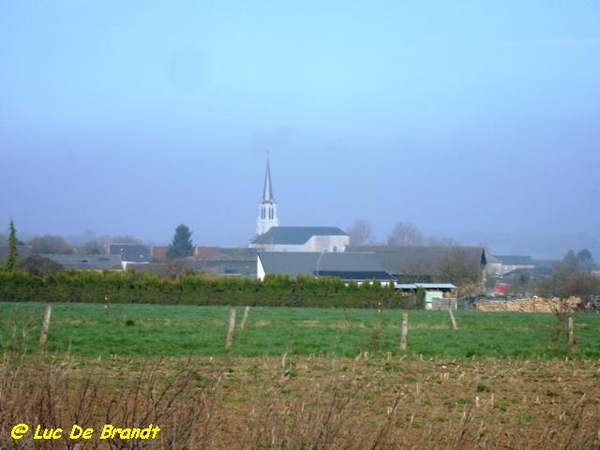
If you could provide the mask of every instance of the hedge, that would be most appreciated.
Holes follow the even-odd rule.
[[[187,273],[173,280],[153,274],[131,270],[121,272],[113,271],[98,272],[79,270],[67,270],[41,278],[18,271],[0,271],[0,301],[82,302],[91,303],[136,303],[214,305],[230,305],[316,307],[341,307],[364,308],[381,306],[386,307],[415,307],[415,298],[398,293],[393,287],[383,286],[377,281],[359,285],[353,282],[348,285],[336,278],[297,277],[293,279],[285,275],[269,275],[262,281],[245,277],[220,277],[208,276],[202,273]]]

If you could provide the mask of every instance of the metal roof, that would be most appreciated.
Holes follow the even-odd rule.
[[[346,251],[366,251],[375,252],[379,257],[384,269],[391,273],[404,273],[408,269],[417,268],[421,270],[426,269],[430,272],[436,270],[436,266],[447,258],[457,255],[462,255],[471,261],[483,266],[487,264],[487,256],[484,248],[476,246],[390,246],[376,245],[374,246],[350,246],[346,247]]]
[[[92,255],[51,254],[45,254],[40,256],[42,256],[61,264],[66,269],[108,270],[121,270],[122,268],[121,259],[119,255],[110,255],[106,254]]]
[[[355,252],[259,252],[258,257],[266,274],[286,274],[292,277],[300,275],[333,276],[339,276],[343,273],[380,274],[385,273],[382,269],[379,261],[374,253]],[[374,276],[360,279],[370,279],[376,277]]]

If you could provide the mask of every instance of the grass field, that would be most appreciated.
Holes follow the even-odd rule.
[[[323,309],[251,308],[246,329],[238,328],[244,308],[237,308],[237,328],[232,349],[224,350],[229,308],[149,305],[113,305],[108,315],[103,305],[54,303],[47,347],[44,351],[37,348],[45,305],[36,303],[0,303],[0,449],[9,449],[235,449],[476,449],[600,449],[600,315],[576,315],[577,355],[568,354],[563,337],[556,341],[556,317],[551,314],[456,312],[459,329],[453,331],[447,311],[409,311],[408,351],[398,350],[402,311]],[[96,430],[90,440],[33,440],[31,432],[20,441],[10,437],[13,425],[22,424],[70,429],[75,423]],[[157,440],[99,439],[100,431],[108,423],[122,427],[161,426]]]
[[[402,311],[361,309],[277,308],[251,308],[246,329],[239,328],[244,308],[237,308],[237,327],[233,347],[226,352],[225,345],[229,308],[219,307],[144,305],[112,305],[109,314],[103,304],[56,303],[53,308],[47,349],[51,352],[87,356],[110,355],[129,356],[280,356],[284,354],[341,357],[355,357],[363,352],[399,355],[399,340]],[[557,320],[553,314],[456,311],[459,330],[453,330],[448,313],[441,311],[409,311],[408,356],[466,357],[479,356],[505,358],[548,358],[565,356],[565,336],[556,339]],[[37,303],[0,303],[0,349],[17,349],[32,353],[36,348],[46,304]],[[579,358],[600,358],[600,314],[580,314],[574,318]]]

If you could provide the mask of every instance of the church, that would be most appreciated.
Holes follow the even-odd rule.
[[[349,243],[350,238],[347,233],[337,227],[329,226],[280,226],[277,214],[277,206],[273,194],[273,186],[271,177],[269,160],[267,159],[262,198],[259,204],[256,232],[256,236],[251,240],[249,247],[259,251],[282,252],[344,252]]]

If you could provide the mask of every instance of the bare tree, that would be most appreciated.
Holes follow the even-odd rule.
[[[114,236],[110,238],[110,242],[116,243],[127,244],[140,244],[143,242],[140,240],[135,238],[135,237],[127,235],[122,235],[124,236]]]
[[[87,242],[80,248],[80,252],[84,254],[90,255],[94,255],[101,254],[104,252],[103,246],[99,241],[95,240],[91,240]]]
[[[549,297],[556,297],[562,300],[567,299],[572,296],[581,298],[586,303],[590,301],[600,293],[600,279],[589,271],[581,268],[580,260],[573,250],[570,250],[558,264],[557,262],[553,275],[540,282],[538,291],[541,295]]]
[[[397,246],[419,246],[424,244],[425,240],[423,235],[419,229],[412,222],[396,222],[391,234],[388,238],[388,245]]]
[[[37,254],[74,254],[75,250],[74,246],[70,244],[63,238],[60,236],[46,235],[33,238],[29,243],[31,247],[32,253]]]
[[[31,275],[43,278],[49,275],[63,271],[64,269],[62,265],[50,259],[37,255],[32,255],[20,261],[18,265],[19,269],[27,272]]]
[[[372,227],[370,223],[361,219],[359,219],[354,222],[354,224],[346,231],[350,238],[350,245],[360,245],[365,244],[369,242],[372,234]]]
[[[482,269],[479,261],[473,258],[464,250],[456,248],[446,257],[439,263],[439,275],[440,279],[455,284],[464,290],[468,285],[471,289],[478,290],[482,279]]]

